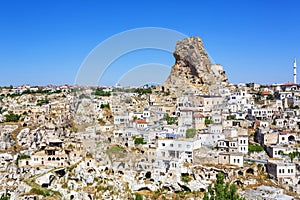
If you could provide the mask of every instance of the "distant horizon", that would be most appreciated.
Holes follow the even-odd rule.
[[[50,86],[59,87],[66,86],[73,87],[77,87],[84,88],[82,87],[99,88],[106,88],[110,87],[117,88],[128,88],[133,87],[131,88],[143,87],[147,86],[147,84],[138,86],[131,85],[133,86],[112,85],[95,85],[97,86],[89,85],[84,85],[66,84],[61,84],[57,85],[53,84],[37,85],[26,84],[14,85],[10,84],[12,85],[0,85],[0,88],[5,88],[13,86],[14,87],[28,86],[33,87],[46,87]],[[289,82],[281,83],[268,83],[264,84],[256,82],[235,83],[233,83],[229,82],[229,85],[237,85],[244,84],[242,85],[251,84],[258,84],[264,86],[280,85],[291,84],[296,85],[300,85],[300,83],[294,84],[296,83],[291,82],[287,81]],[[162,86],[162,84],[153,85],[149,84],[149,87],[156,86]]]
[[[299,17],[300,2],[291,0],[282,1],[240,1],[232,0],[226,1],[218,0],[201,2],[197,1],[184,2],[180,1],[166,2],[157,1],[145,2],[107,2],[74,0],[56,1],[13,0],[0,2],[0,24],[1,28],[0,37],[1,44],[0,51],[0,63],[1,67],[0,80],[0,86],[31,84],[29,85],[71,85],[75,83],[76,77],[81,65],[93,49],[102,42],[119,33],[129,30],[146,27],[160,27],[180,32],[188,36],[199,36],[202,40],[207,51],[214,61],[222,65],[230,83],[236,84],[253,82],[263,84],[284,83],[293,82],[293,64],[294,58],[300,58],[300,43],[299,36],[300,28]],[[143,49],[123,55],[110,64],[98,85],[112,86],[127,72],[138,66],[149,63],[157,63],[171,67],[174,63],[173,54],[155,49]],[[181,12],[184,5],[188,6],[188,12]]]

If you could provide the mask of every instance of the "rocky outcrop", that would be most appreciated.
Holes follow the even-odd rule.
[[[176,47],[174,54],[176,61],[172,67],[171,72],[168,78],[164,84],[165,89],[169,89],[171,92],[178,93],[187,92],[187,93],[210,94],[218,94],[220,88],[226,86],[228,83],[228,81],[222,66],[217,64],[213,64],[209,58],[208,54],[205,49],[201,39],[198,37],[191,37],[177,42]]]

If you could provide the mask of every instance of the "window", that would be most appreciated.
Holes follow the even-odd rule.
[[[185,147],[190,148],[191,148],[191,145],[188,145]]]
[[[162,143],[162,146],[165,146],[165,143]]]
[[[290,169],[290,173],[293,173],[293,169]]]
[[[178,146],[180,149],[182,145],[180,144],[178,144]]]
[[[171,142],[170,147],[173,147],[173,143],[172,144]]]
[[[281,173],[281,169],[279,169],[279,173]]]

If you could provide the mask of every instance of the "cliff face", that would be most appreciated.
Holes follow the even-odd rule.
[[[228,81],[222,66],[220,65],[212,64],[202,42],[202,40],[198,37],[190,37],[177,42],[176,47],[174,54],[176,61],[172,67],[171,72],[168,78],[164,84],[164,87],[172,92],[177,93],[182,93],[187,92],[203,94],[218,94],[220,88],[226,86],[228,83]]]

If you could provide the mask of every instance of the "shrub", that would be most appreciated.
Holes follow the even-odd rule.
[[[194,138],[194,137],[197,133],[196,129],[194,128],[189,128],[188,130],[187,128],[186,134],[186,138]]]
[[[134,142],[136,145],[141,144],[146,144],[146,143],[143,138],[136,138],[135,137]]]
[[[14,113],[10,111],[9,114],[5,115],[5,122],[18,122],[21,116],[17,114],[14,114]]]
[[[99,96],[111,96],[111,93],[109,92],[104,92],[102,88],[97,88],[94,94],[94,95]]]
[[[224,200],[222,199],[231,200],[245,200],[245,198],[240,197],[237,193],[237,189],[235,184],[233,184],[225,183],[224,178],[224,174],[220,172],[219,172],[217,176],[217,180],[215,184],[213,185],[209,185],[208,190],[208,191],[204,193],[204,195],[203,200],[211,200],[209,199],[218,200]]]
[[[170,117],[167,113],[166,115],[165,113],[164,118],[167,122],[168,125],[177,124],[177,118],[175,117]]]
[[[264,150],[263,146],[257,145],[248,145],[248,151],[249,153],[258,152],[264,151]]]
[[[48,101],[47,96],[45,99],[39,100],[37,102],[37,106],[42,106],[40,105],[48,104],[49,103],[49,99]]]
[[[143,198],[143,196],[141,194],[137,193],[135,195],[135,200],[142,200]]]
[[[101,106],[99,106],[103,109],[104,108],[110,109],[110,105],[108,104],[101,104]]]
[[[208,125],[213,123],[213,121],[211,119],[205,118],[205,125]]]

